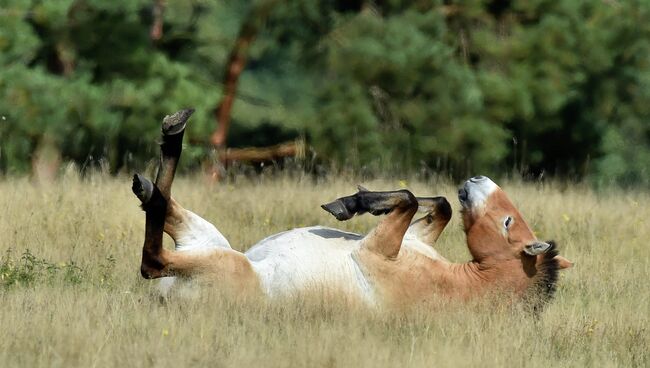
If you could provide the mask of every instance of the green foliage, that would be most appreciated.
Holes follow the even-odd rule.
[[[84,270],[82,269],[73,262],[57,264],[51,263],[43,259],[37,257],[27,250],[17,259],[13,259],[11,249],[8,249],[5,255],[0,261],[0,285],[5,288],[15,285],[28,286],[44,282],[51,283],[58,279],[64,283],[74,285],[80,283],[83,277]]]
[[[346,135],[359,144],[351,149],[360,153],[359,163],[379,160],[403,167],[423,161],[428,165],[435,165],[436,160],[443,156],[454,167],[466,167],[468,157],[478,169],[484,170],[505,156],[506,150],[503,144],[506,133],[503,128],[485,119],[484,95],[475,74],[469,65],[456,62],[453,48],[443,42],[444,19],[435,11],[421,13],[408,11],[383,19],[373,15],[360,14],[344,21],[336,27],[342,36],[328,40],[326,68],[332,76],[322,104],[327,107],[319,110],[320,123],[330,129],[326,135],[340,134],[334,142],[345,141]],[[337,130],[337,125],[345,125],[349,131]],[[351,157],[350,152],[342,151],[342,157]],[[331,154],[337,154],[338,147],[333,147]]]
[[[232,146],[269,145],[300,135],[306,136],[321,160],[337,162],[345,167],[406,172],[422,166],[460,176],[481,173],[492,175],[512,170],[531,175],[546,173],[593,180],[594,184],[650,184],[650,43],[650,2],[638,0],[621,2],[579,0],[508,2],[489,1],[449,2],[436,1],[342,2],[343,1],[277,1],[249,50],[248,62],[239,82],[229,141]],[[0,5],[0,116],[0,172],[15,173],[29,170],[31,156],[44,142],[58,147],[64,159],[91,165],[106,159],[113,172],[142,167],[154,156],[160,118],[187,105],[198,109],[188,132],[190,163],[208,157],[208,136],[214,128],[213,112],[219,100],[224,69],[242,24],[263,1],[231,1],[167,2],[163,38],[156,43],[149,39],[153,0],[73,1],[1,0]]]
[[[8,289],[14,286],[33,286],[39,284],[43,284],[52,285],[56,284],[73,285],[79,285],[85,283],[98,286],[107,287],[112,285],[113,275],[113,270],[116,262],[114,257],[109,255],[105,260],[93,266],[97,271],[93,274],[87,268],[79,266],[75,261],[54,263],[38,257],[28,250],[24,251],[17,259],[14,255],[10,247],[0,259],[0,289]]]

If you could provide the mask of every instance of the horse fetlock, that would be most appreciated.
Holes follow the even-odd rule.
[[[153,268],[144,264],[141,264],[140,272],[142,277],[146,279],[153,279],[162,277],[161,273],[160,271]]]
[[[143,252],[140,270],[142,277],[146,279],[151,279],[163,277],[163,271],[165,267],[165,263],[163,261],[161,256],[152,254],[145,250]]]

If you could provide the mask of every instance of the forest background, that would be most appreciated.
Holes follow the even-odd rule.
[[[587,180],[595,185],[650,186],[650,2],[643,0],[414,1],[238,0],[211,1],[139,0],[0,0],[0,175],[33,173],[44,160],[55,166],[73,161],[82,169],[100,166],[113,173],[142,169],[156,153],[161,117],[187,106],[197,108],[187,135],[185,170],[197,170],[225,147],[267,147],[287,142],[304,142],[304,167],[355,170],[362,173],[443,173],[455,178],[478,174]]]

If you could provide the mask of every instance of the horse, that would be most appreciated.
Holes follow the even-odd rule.
[[[193,109],[185,109],[163,119],[161,153],[156,180],[152,182],[140,174],[134,174],[132,189],[140,201],[146,217],[145,234],[140,271],[145,279],[162,278],[161,287],[164,294],[180,280],[199,281],[237,294],[279,298],[304,293],[332,291],[373,306],[407,306],[429,301],[452,299],[468,300],[497,291],[520,297],[532,294],[546,301],[554,294],[559,270],[570,267],[573,263],[559,255],[555,242],[538,240],[520,213],[503,190],[488,177],[476,175],[464,182],[458,193],[467,245],[473,260],[463,263],[454,263],[446,260],[433,247],[452,216],[451,206],[445,197],[417,197],[408,190],[370,191],[360,186],[357,192],[323,205],[323,209],[343,222],[363,213],[384,217],[368,234],[362,235],[322,226],[299,228],[272,235],[260,241],[244,253],[235,250],[214,225],[187,209],[171,196],[171,187],[182,148],[184,129]],[[162,247],[163,232],[171,236],[175,243],[174,251]],[[412,222],[418,211],[425,211],[424,216]]]

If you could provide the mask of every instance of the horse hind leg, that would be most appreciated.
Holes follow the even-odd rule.
[[[155,184],[159,189],[165,199],[169,200],[171,193],[171,187],[177,166],[182,150],[182,142],[186,125],[188,120],[194,111],[194,109],[185,109],[179,111],[174,114],[166,116],[163,120],[162,129],[162,142],[160,146],[161,154],[158,171],[155,182]]]
[[[259,294],[261,290],[260,281],[249,260],[245,255],[233,249],[216,247],[207,249],[180,251],[173,251],[162,248],[162,234],[167,206],[167,202],[158,187],[139,175],[135,175],[133,186],[137,196],[148,199],[141,204],[146,216],[145,242],[141,267],[141,273],[143,277],[149,279],[170,276],[179,276],[216,284],[220,290],[245,295],[254,295]]]
[[[134,193],[141,201],[141,206],[146,215],[145,232],[145,238],[142,251],[141,269],[141,273],[144,278],[155,278],[162,277],[166,263],[165,256],[165,251],[162,245],[162,238],[165,221],[165,216],[167,209],[167,202],[158,188],[152,183],[137,173],[133,179],[132,189]]]
[[[170,197],[167,207],[164,225],[164,232],[168,234],[174,241],[176,246],[176,250],[193,250],[198,249],[221,248],[231,249],[230,243],[217,229],[214,225],[193,212],[186,209],[179,204],[175,199]],[[139,174],[135,174],[133,181],[133,191],[143,204],[149,201],[153,192],[154,184]]]
[[[164,231],[172,237],[176,245],[176,250],[187,250],[217,248],[222,248],[231,249],[231,246],[227,239],[218,230],[215,226],[195,213],[184,208],[176,201],[170,197],[170,202],[167,210],[167,214],[165,222]]]
[[[155,184],[150,182],[137,173],[133,179],[132,190],[140,200],[146,215],[145,236],[142,253],[141,272],[145,278],[152,278],[161,277],[165,266],[165,251],[162,246],[162,239],[167,211],[171,193],[171,188],[176,169],[182,150],[182,141],[186,124],[194,109],[185,109],[164,118],[162,126],[162,132],[161,155]]]

